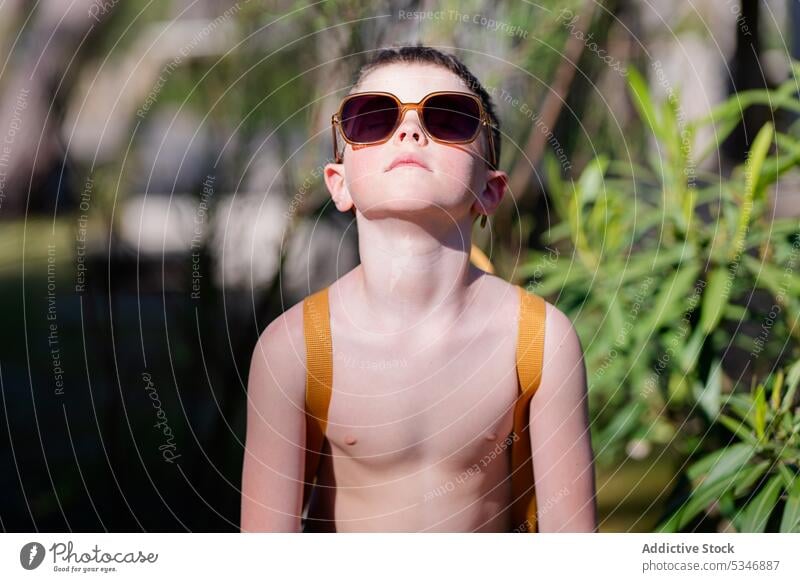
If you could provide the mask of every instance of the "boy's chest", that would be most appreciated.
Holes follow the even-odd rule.
[[[486,332],[469,341],[446,338],[421,343],[415,348],[398,347],[391,349],[384,343],[348,339],[349,334],[340,334],[333,351],[333,390],[326,433],[335,453],[343,454],[375,468],[406,462],[434,461],[457,467],[468,466],[505,439],[512,430],[513,408],[518,392],[516,365],[516,332],[505,327]]]

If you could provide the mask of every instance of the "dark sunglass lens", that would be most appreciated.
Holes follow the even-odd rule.
[[[477,132],[480,122],[480,109],[477,101],[467,96],[459,95],[444,95],[431,96],[425,103],[423,111],[425,126],[433,137],[444,140],[453,141],[464,141],[473,137]]]
[[[372,142],[382,140],[388,136],[397,121],[398,109],[396,102],[388,96],[372,95],[353,97],[347,100],[342,110],[342,130],[347,138],[356,142]]]

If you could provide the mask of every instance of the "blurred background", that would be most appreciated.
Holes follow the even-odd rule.
[[[800,2],[796,0],[696,0],[692,3],[627,0],[289,2],[249,0],[7,0],[0,5],[0,494],[0,529],[7,531],[237,531],[248,365],[258,335],[274,317],[358,264],[354,219],[331,206],[320,173],[332,154],[329,117],[349,88],[353,74],[379,47],[420,42],[457,54],[494,97],[504,133],[501,166],[511,177],[510,196],[473,242],[489,256],[498,275],[544,296],[573,319],[585,350],[602,531],[800,531],[800,328],[800,97]]]

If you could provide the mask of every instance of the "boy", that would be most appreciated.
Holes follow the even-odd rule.
[[[506,190],[507,175],[493,166],[499,156],[500,134],[489,94],[458,59],[427,46],[383,50],[361,73],[334,120],[334,138],[344,139],[343,157],[325,167],[324,181],[339,212],[356,211],[361,264],[330,285],[322,309],[296,304],[268,326],[255,347],[249,375],[247,433],[243,471],[241,531],[301,531],[307,456],[316,454],[306,434],[320,414],[307,415],[307,384],[330,385],[323,449],[315,474],[317,484],[308,510],[306,531],[523,531],[527,527],[512,515],[511,451],[520,435],[511,432],[519,389],[516,356],[521,289],[470,264],[471,227],[475,217],[494,213]],[[539,518],[534,531],[596,531],[594,472],[588,422],[585,373],[580,343],[569,319],[555,307],[545,302],[544,343],[540,381],[532,399],[525,436],[530,443],[526,472],[533,471]],[[328,357],[333,361],[331,379],[314,376],[315,348],[307,362],[308,320],[329,325]]]

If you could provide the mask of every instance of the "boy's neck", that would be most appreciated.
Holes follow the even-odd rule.
[[[459,316],[472,296],[471,283],[483,273],[470,264],[471,236],[471,221],[468,216],[460,221],[449,219],[446,225],[440,220],[428,224],[395,217],[368,220],[359,215],[359,245],[361,264],[359,271],[359,287],[367,313],[392,327],[396,331],[406,330],[429,318],[451,320]]]

